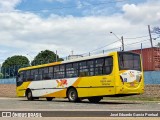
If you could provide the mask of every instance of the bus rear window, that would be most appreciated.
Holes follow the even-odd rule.
[[[120,70],[136,70],[141,71],[141,64],[140,55],[132,53],[119,53],[119,66]]]

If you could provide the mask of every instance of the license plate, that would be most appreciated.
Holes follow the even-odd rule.
[[[129,85],[133,87],[134,85],[134,83],[129,83],[131,84]]]

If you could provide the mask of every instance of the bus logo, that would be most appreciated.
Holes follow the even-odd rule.
[[[63,80],[56,80],[57,84],[57,87],[65,87],[63,86],[68,84],[66,79],[61,79]]]
[[[2,112],[2,117],[12,117],[11,114],[11,112]]]
[[[135,77],[134,72],[129,72],[130,77]]]

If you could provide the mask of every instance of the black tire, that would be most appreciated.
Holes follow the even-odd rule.
[[[53,97],[46,97],[47,102],[48,101],[52,101]]]
[[[34,97],[34,100],[38,100],[40,98],[38,97]]]
[[[79,100],[78,95],[76,89],[72,88],[70,88],[67,93],[67,96],[70,102],[77,102]]]
[[[31,90],[28,90],[26,94],[26,96],[29,101],[33,101],[34,99],[32,95],[32,94]]]
[[[76,102],[80,103],[82,100],[83,99],[78,98]]]
[[[87,99],[89,100],[89,102],[93,103],[97,103],[103,98],[101,97],[91,97]]]

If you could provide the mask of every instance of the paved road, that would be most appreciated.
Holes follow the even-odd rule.
[[[44,99],[42,99],[34,101],[27,101],[26,98],[0,98],[0,110],[74,110],[72,111],[79,110],[87,110],[110,111],[120,110],[121,111],[137,111],[155,110],[159,110],[160,112],[160,102],[155,102],[131,101],[124,101],[110,100],[106,101],[102,100],[100,103],[96,104],[89,103],[87,100],[85,100],[80,103],[72,103],[68,102],[68,99],[55,99],[52,101],[47,101]]]
[[[24,98],[0,98],[0,111],[58,111],[63,111],[67,110],[76,111],[117,111],[137,111],[156,110],[160,111],[160,102],[145,102],[121,101],[116,101],[110,100],[106,101],[102,100],[100,103],[96,104],[92,104],[85,100],[80,103],[71,103],[66,99],[56,99],[50,102],[45,100],[46,99],[42,99],[35,101],[28,101]],[[69,117],[51,118],[47,117],[48,118],[32,118],[35,120],[78,120],[104,120],[108,119],[113,120],[132,120],[135,118],[117,117],[119,118],[109,117],[110,118],[104,117],[93,117],[95,118],[90,117],[84,118],[86,117],[81,117],[77,118]],[[148,120],[151,118],[144,118],[140,117],[142,118],[136,118],[136,120]],[[20,120],[23,118],[8,118],[7,119],[8,120]],[[158,120],[160,118],[154,118],[154,120]],[[0,119],[5,120],[6,118],[0,118]]]

